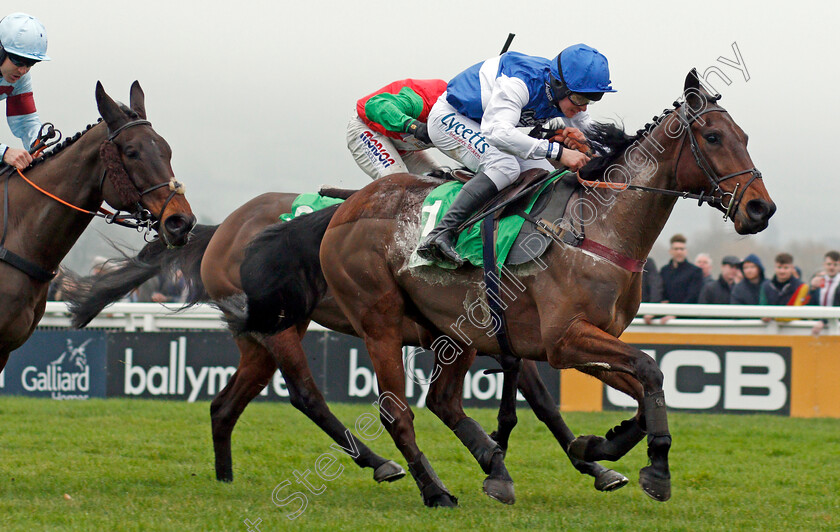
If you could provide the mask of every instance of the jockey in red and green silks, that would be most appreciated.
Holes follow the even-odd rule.
[[[422,174],[438,168],[438,164],[424,151],[433,146],[428,136],[426,122],[429,112],[436,101],[446,90],[447,83],[442,80],[422,80],[407,79],[396,81],[357,101],[355,116],[350,120],[347,130],[347,145],[357,164],[373,179],[400,172]]]

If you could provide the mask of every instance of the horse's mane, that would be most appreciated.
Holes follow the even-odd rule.
[[[100,117],[95,123],[87,125],[83,131],[77,133],[71,137],[66,137],[62,142],[46,151],[32,162],[31,167],[35,166],[54,156],[62,151],[66,148],[74,143],[86,133],[103,121]],[[117,102],[120,109],[126,114],[129,119],[134,120],[138,119],[139,115],[124,104],[120,102]]]
[[[659,124],[670,114],[677,109],[666,109],[658,116],[654,117],[652,121],[646,124],[633,135],[628,135],[621,124],[596,122],[587,129],[587,137],[594,150],[599,156],[595,158],[580,170],[579,174],[583,179],[592,180],[602,179],[607,169],[635,142],[640,139]]]

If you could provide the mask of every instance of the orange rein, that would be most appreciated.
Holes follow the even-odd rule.
[[[64,205],[80,212],[88,214],[96,214],[96,213],[75,206],[45,190],[37,185],[26,177],[19,168],[16,168],[17,173],[31,186],[43,194]],[[108,215],[113,215],[113,213],[104,208],[100,207],[99,211]]]
[[[602,181],[597,181],[585,180],[578,176],[578,182],[582,185],[589,188],[598,188],[605,189],[616,190],[620,191],[627,190],[629,184],[625,183],[614,183]]]

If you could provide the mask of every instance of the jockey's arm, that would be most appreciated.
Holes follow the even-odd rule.
[[[19,168],[26,168],[32,159],[28,152],[37,138],[42,123],[36,111],[29,75],[24,75],[14,86],[13,92],[6,100],[7,121],[10,129],[14,135],[21,139],[24,149],[16,149],[0,143],[0,153],[4,162]]]
[[[419,117],[423,110],[423,99],[409,87],[404,87],[397,94],[383,93],[373,96],[365,103],[364,112],[367,119],[383,126],[387,131],[402,132],[406,131],[407,122]]]
[[[481,119],[481,131],[489,144],[502,151],[523,159],[540,159],[550,156],[549,149],[555,149],[548,140],[536,139],[517,129],[522,111],[529,99],[528,89],[523,81],[517,78],[501,76],[497,80]]]

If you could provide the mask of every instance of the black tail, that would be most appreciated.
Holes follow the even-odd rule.
[[[234,332],[239,334],[253,332],[272,334],[287,328],[309,317],[327,290],[320,263],[319,254],[321,242],[331,219],[339,205],[335,205],[282,223],[274,224],[255,237],[248,247],[240,270],[243,289],[247,297],[246,313],[235,313],[230,316],[229,323]]]
[[[66,298],[72,317],[72,325],[77,328],[84,327],[108,305],[120,299],[145,282],[162,272],[180,268],[187,283],[187,293],[184,308],[209,299],[200,277],[201,260],[208,245],[218,226],[196,225],[193,229],[188,243],[180,248],[167,248],[165,244],[158,239],[144,246],[135,257],[130,257],[118,248],[124,258],[108,260],[103,273],[74,280],[74,286],[66,291]]]

